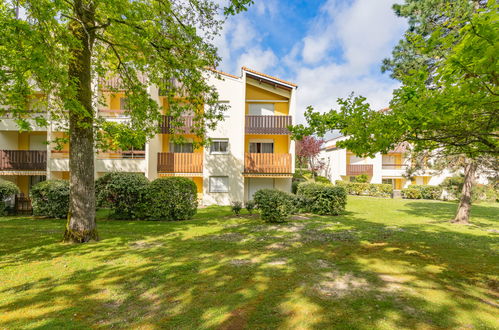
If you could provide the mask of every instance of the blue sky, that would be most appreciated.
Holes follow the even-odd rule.
[[[352,92],[366,96],[374,108],[382,108],[387,106],[397,82],[389,78],[388,74],[381,74],[380,67],[382,59],[389,56],[393,47],[402,36],[406,28],[406,21],[395,16],[391,8],[394,3],[402,1],[390,0],[257,0],[248,11],[230,18],[226,23],[221,35],[215,42],[219,49],[219,54],[222,58],[221,70],[238,75],[242,65],[294,82],[298,84],[298,122],[303,120],[303,111],[309,104],[321,112],[336,107],[336,98],[348,96]]]

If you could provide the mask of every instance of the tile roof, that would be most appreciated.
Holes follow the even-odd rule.
[[[208,68],[210,71],[223,75],[233,78],[238,79],[242,78],[235,75],[230,74],[219,70],[217,70],[213,68]]]
[[[243,66],[242,69],[242,70],[258,75],[283,83],[290,86],[297,87],[298,87],[298,85],[269,75],[253,70]]]

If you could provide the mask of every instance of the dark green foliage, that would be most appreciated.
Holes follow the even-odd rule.
[[[184,220],[192,218],[196,213],[198,204],[197,199],[197,191],[196,184],[190,179],[179,177],[171,177],[167,178],[159,178],[151,182],[147,190],[146,198],[144,199],[145,213],[145,217],[151,220]]]
[[[254,200],[257,206],[260,210],[261,216],[262,219],[269,222],[283,222],[286,218],[294,209],[292,196],[282,191],[277,190],[273,189],[263,189],[258,191],[254,195]]]
[[[464,176],[455,176],[444,179],[440,187],[448,193],[448,198],[453,199],[460,199],[461,197],[462,188],[464,183]],[[492,184],[484,185],[478,184],[473,187],[472,193],[472,197],[473,201],[496,201],[499,195],[497,191]]]
[[[440,185],[441,188],[446,191],[450,198],[453,199],[457,199],[460,197],[462,189],[464,182],[464,177],[462,176],[452,176],[454,177],[449,177],[445,178],[443,182]]]
[[[233,212],[235,215],[239,215],[243,207],[243,205],[241,201],[235,201],[231,203],[231,208]]]
[[[245,205],[246,209],[250,215],[251,213],[252,215],[253,210],[255,209],[255,205],[256,206],[254,201],[252,200],[248,200]]]
[[[347,194],[352,195],[360,195],[378,197],[391,197],[392,193],[393,193],[393,189],[392,185],[388,184],[376,184],[353,182],[349,182],[338,180],[334,183],[338,186],[345,187]]]
[[[12,182],[6,180],[0,179],[0,215],[4,215],[5,213],[6,207],[5,200],[9,197],[18,193],[19,193],[19,188]]]
[[[315,180],[317,183],[330,184],[331,182],[327,177],[321,176],[316,176]]]
[[[138,218],[144,213],[142,202],[145,196],[149,182],[143,174],[139,173],[113,172],[106,174],[102,177],[96,180],[96,201],[98,206],[111,208],[113,212],[112,216],[117,219],[133,219]]]
[[[355,177],[355,182],[360,183],[367,183],[368,181],[368,176],[365,174],[360,174]]]
[[[30,194],[33,210],[33,214],[53,218],[66,218],[69,210],[69,182],[65,180],[46,180],[48,181],[43,181],[35,185],[31,188]]]
[[[292,193],[295,194],[296,194],[297,189],[299,184],[307,181],[305,178],[301,177],[302,178],[298,177],[292,179]]]
[[[411,185],[407,188],[402,190],[402,197],[410,199],[439,199],[442,193],[442,188],[438,186],[420,185]]]
[[[347,199],[346,191],[344,187],[312,183],[303,183],[298,186],[298,196],[304,197],[301,202],[306,204],[301,206],[304,207],[310,212],[321,215],[338,215],[344,212]]]

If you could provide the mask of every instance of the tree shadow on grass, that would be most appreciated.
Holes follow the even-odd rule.
[[[32,247],[15,252],[21,263],[46,262],[60,258],[80,258],[85,268],[71,263],[68,271],[6,288],[0,294],[9,298],[0,304],[0,314],[8,316],[0,321],[0,327],[14,328],[29,325],[50,328],[122,327],[251,329],[266,328],[344,328],[369,329],[381,326],[400,328],[440,327],[445,328],[463,327],[458,317],[463,311],[480,309],[483,313],[476,316],[476,325],[487,324],[482,315],[495,311],[493,292],[480,295],[469,290],[471,286],[480,286],[497,275],[497,266],[492,258],[485,258],[478,264],[471,258],[493,254],[493,248],[497,241],[487,236],[481,237],[479,243],[469,245],[459,256],[449,254],[448,247],[456,249],[461,243],[476,240],[476,236],[440,227],[428,233],[419,226],[407,225],[396,228],[369,221],[350,211],[341,217],[316,217],[277,225],[267,224],[255,219],[199,220],[172,223],[102,222],[100,228],[108,239],[88,245],[41,244],[34,239]],[[432,292],[446,295],[442,301],[424,295]],[[194,236],[191,231],[194,227],[201,228]],[[437,266],[439,271],[425,270]],[[472,261],[466,268],[466,260]]]

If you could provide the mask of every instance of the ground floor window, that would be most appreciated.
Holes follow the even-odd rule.
[[[229,192],[229,180],[228,176],[211,176],[209,179],[209,191],[212,193],[222,193]]]
[[[392,185],[394,184],[394,180],[392,179],[382,179],[382,183],[384,184],[388,184]]]

